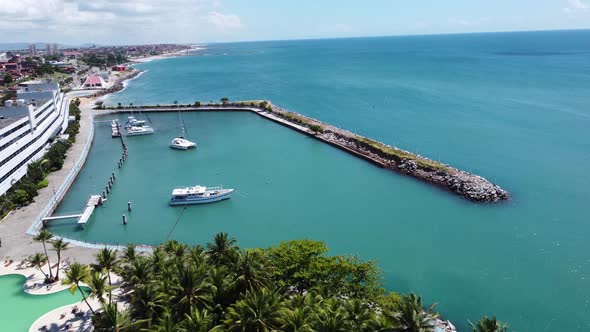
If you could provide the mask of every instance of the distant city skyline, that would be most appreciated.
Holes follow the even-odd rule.
[[[310,0],[288,1],[256,0],[171,0],[164,2],[152,0],[95,0],[91,2],[80,0],[0,0],[0,43],[31,42],[43,42],[76,45],[91,43],[109,45],[159,43],[199,43],[240,41],[351,37],[507,31],[572,29],[590,29],[590,0],[520,0],[516,2],[512,0],[478,1],[466,0],[450,0],[445,2],[433,0],[412,1],[376,0],[363,1],[353,0]]]

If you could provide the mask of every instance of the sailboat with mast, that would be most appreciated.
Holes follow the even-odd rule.
[[[170,147],[174,149],[183,150],[187,150],[192,148],[196,148],[197,144],[196,143],[189,140],[186,131],[185,125],[181,115],[180,110],[178,112],[179,120],[181,128],[181,134],[170,142]]]
[[[129,116],[127,121],[125,125],[125,128],[127,132],[127,136],[136,136],[153,134],[154,130],[151,126],[147,125],[145,120],[140,120],[135,118],[133,114],[133,107],[131,116]],[[149,120],[149,115],[148,118]]]

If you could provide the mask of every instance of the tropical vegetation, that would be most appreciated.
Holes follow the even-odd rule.
[[[225,233],[219,233],[205,246],[190,246],[174,241],[166,242],[148,254],[138,252],[131,244],[120,252],[105,248],[96,254],[96,263],[89,266],[73,263],[66,272],[64,283],[71,285],[71,291],[80,290],[81,282],[89,286],[89,296],[96,299],[100,306],[94,309],[93,323],[96,331],[247,331],[257,332],[270,331],[301,332],[362,331],[423,332],[435,331],[435,321],[438,316],[433,305],[426,308],[419,296],[413,294],[403,295],[387,291],[381,286],[382,275],[374,261],[363,261],[353,256],[328,256],[325,243],[309,240],[288,241],[270,248],[245,250],[238,247],[236,240]],[[113,284],[111,277],[112,271],[121,276],[120,282]],[[119,297],[110,292],[115,286],[120,288]]]

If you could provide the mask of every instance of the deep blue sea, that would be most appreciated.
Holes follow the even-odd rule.
[[[271,208],[248,211],[247,218],[268,220],[268,228],[257,237],[243,229],[232,232],[244,246],[266,246],[284,240],[306,236],[325,241],[333,253],[358,254],[361,258],[377,260],[384,271],[386,287],[403,292],[416,291],[429,302],[439,302],[438,310],[465,330],[467,319],[476,320],[484,314],[494,314],[511,325],[513,331],[590,331],[590,31],[564,31],[556,32],[534,32],[262,42],[208,45],[193,56],[155,61],[137,66],[147,71],[122,92],[109,98],[106,103],[189,103],[201,101],[268,99],[283,107],[487,177],[513,193],[510,202],[491,205],[472,204],[441,190],[393,174],[354,164],[360,162],[305,143],[296,143],[295,155],[324,161],[302,166],[299,173],[291,169],[283,173],[295,178],[313,179],[314,169],[329,174],[322,164],[334,171],[346,173],[338,178],[346,195],[323,195],[323,188],[302,180],[308,187],[274,192],[300,211],[301,225],[284,216],[292,227],[280,227],[283,217]],[[268,129],[269,137],[256,121],[245,119],[242,126],[250,126],[251,138],[243,136],[250,131],[235,130],[240,123],[231,122],[225,135],[245,146],[268,146],[275,138],[287,150],[299,136]],[[209,123],[223,133],[223,118],[194,117],[202,127]],[[320,211],[321,219],[315,220],[317,205],[306,205],[309,194],[317,204],[329,206],[330,211]],[[357,197],[366,203],[355,205],[343,197]],[[294,158],[289,165],[296,169],[303,158]],[[273,152],[283,157],[281,148],[273,145]],[[380,202],[372,208],[367,202]]]

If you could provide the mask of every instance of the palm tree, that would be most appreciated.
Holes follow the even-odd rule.
[[[344,302],[344,307],[347,313],[347,319],[350,323],[354,331],[364,332],[365,331],[373,331],[375,326],[377,323],[374,310],[370,309],[368,305],[360,300],[356,299],[352,299]]]
[[[53,276],[51,267],[46,247],[46,243],[50,241],[52,239],[53,235],[52,233],[46,230],[41,230],[41,232],[33,238],[34,241],[41,242],[43,245],[46,261],[49,267],[49,278],[50,282],[53,282]]]
[[[135,245],[131,244],[127,244],[123,252],[122,259],[125,262],[129,264],[130,263],[135,259],[138,255],[135,248]]]
[[[188,257],[193,264],[198,267],[205,263],[206,259],[206,254],[205,250],[201,245],[197,245],[190,248],[189,247],[188,253]]]
[[[55,281],[59,280],[59,275],[61,260],[61,253],[66,250],[69,249],[69,244],[61,239],[62,238],[51,241],[52,246],[52,250],[56,252],[58,261],[57,262],[57,269],[55,277]]]
[[[49,281],[49,276],[42,270],[42,266],[46,261],[46,256],[41,253],[37,253],[35,254],[29,258],[29,261],[33,266],[41,271],[45,278],[45,282]]]
[[[89,295],[97,299],[101,305],[105,304],[106,302],[104,297],[106,292],[109,291],[110,293],[110,287],[107,285],[106,276],[100,272],[92,272],[88,278],[87,283],[90,289]]]
[[[222,266],[211,268],[208,273],[211,279],[211,283],[214,287],[215,291],[213,295],[213,303],[217,304],[224,308],[235,302],[238,297],[235,293],[230,291],[233,279],[233,275],[229,272],[228,267]]]
[[[179,318],[184,317],[184,313],[189,313],[192,308],[207,308],[212,302],[212,295],[214,294],[215,290],[211,282],[211,278],[208,276],[204,267],[202,267],[197,269],[191,265],[180,268],[178,271],[178,280],[177,284],[173,286],[174,293],[171,302],[174,306],[173,314]]]
[[[475,326],[470,320],[469,322],[470,326],[473,332],[507,332],[508,328],[506,324],[501,322],[497,320],[495,316],[491,317],[485,316],[479,320]]]
[[[174,320],[172,316],[169,312],[165,312],[165,313],[161,319],[159,320],[157,325],[152,327],[147,331],[154,332],[175,332],[179,331],[180,327],[178,323]]]
[[[166,265],[166,254],[162,247],[156,247],[149,258],[150,263],[152,267],[154,273],[159,273],[163,271]]]
[[[209,332],[212,328],[213,322],[211,317],[207,310],[201,311],[197,309],[193,309],[190,314],[185,314],[185,320],[182,322],[180,331],[187,332]]]
[[[236,240],[233,238],[229,238],[228,234],[223,232],[215,235],[214,239],[214,243],[207,243],[207,252],[209,256],[214,263],[219,263],[223,264],[231,262],[232,257],[238,248],[239,247],[235,246]]]
[[[137,256],[130,264],[123,269],[122,274],[124,277],[126,286],[130,286],[143,285],[148,283],[150,279],[152,270],[151,268],[150,261],[146,258],[141,256]]]
[[[332,297],[322,303],[321,310],[316,315],[316,320],[315,329],[324,332],[353,332],[354,330],[350,328],[347,319],[347,313],[338,299]]]
[[[286,332],[314,332],[312,326],[314,323],[313,318],[314,316],[310,314],[309,310],[305,310],[308,308],[301,308],[297,307],[299,308],[291,309],[285,308],[280,311],[280,317],[277,319],[280,324],[280,330]]]
[[[136,287],[131,299],[130,308],[130,313],[133,318],[145,318],[149,325],[153,324],[162,312],[164,308],[165,293],[159,292],[157,288],[151,284]]]
[[[186,253],[187,249],[187,246],[175,240],[170,240],[172,241],[168,241],[162,246],[164,250],[164,251],[176,259],[176,260],[179,264]]]
[[[236,276],[234,282],[234,284],[239,293],[243,293],[247,290],[257,290],[266,286],[269,282],[270,277],[267,269],[262,262],[260,253],[255,251],[248,250],[241,254],[240,255],[235,270]]]
[[[97,264],[92,265],[93,269],[98,272],[102,272],[102,271],[106,272],[108,279],[108,283],[110,287],[112,286],[111,273],[116,268],[118,263],[117,254],[116,250],[113,250],[106,247],[102,249],[95,255]],[[112,302],[112,288],[109,288],[109,302]]]
[[[258,292],[248,291],[242,300],[238,301],[228,309],[225,322],[229,332],[236,331],[266,332],[275,330],[281,325],[280,320],[280,312],[281,306],[280,297],[277,292],[262,289]]]
[[[143,323],[143,321],[133,321],[127,311],[120,312],[117,307],[117,303],[103,303],[101,312],[93,317],[93,325],[95,331],[124,332],[127,331],[135,331],[134,327]]]
[[[436,304],[432,304],[429,308],[424,309],[421,297],[417,296],[413,294],[402,296],[399,306],[399,332],[431,332],[435,331],[435,319],[439,316],[433,310]]]
[[[82,295],[83,300],[87,305],[92,313],[94,314],[95,312],[88,302],[86,296],[86,295],[80,286],[80,283],[85,282],[89,279],[90,275],[90,268],[86,265],[75,262],[69,266],[69,267],[66,271],[66,278],[62,280],[62,284],[66,285],[70,285],[70,291],[73,295],[77,288]]]

